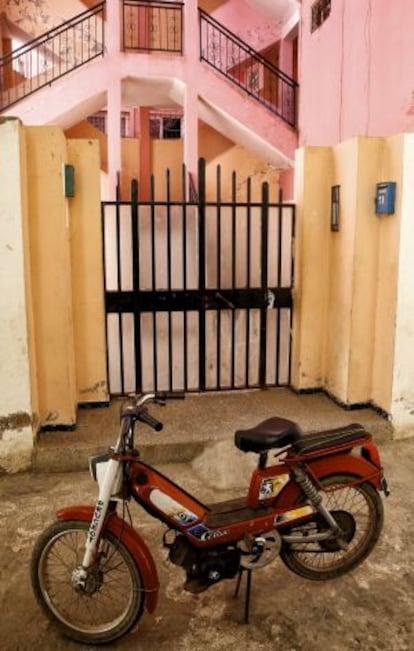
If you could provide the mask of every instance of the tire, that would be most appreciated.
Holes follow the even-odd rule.
[[[362,483],[354,486],[346,485],[355,481],[355,477],[347,475],[336,475],[323,479],[321,482],[325,487],[344,484],[343,488],[324,493],[324,503],[345,531],[345,538],[348,543],[348,550],[341,550],[334,540],[315,542],[289,543],[283,541],[280,555],[286,566],[301,577],[318,581],[336,578],[352,570],[368,556],[376,544],[383,526],[383,505],[380,495],[370,483]],[[302,532],[304,536],[313,532],[325,530],[328,526],[319,514],[312,520],[279,533],[284,534],[298,534]]]
[[[49,526],[40,536],[35,545],[31,561],[31,578],[35,597],[46,615],[58,628],[62,634],[78,642],[93,644],[103,644],[115,640],[128,632],[138,621],[142,614],[145,598],[140,573],[133,558],[125,545],[109,532],[103,534],[99,548],[100,561],[93,567],[85,592],[76,591],[72,582],[72,573],[81,564],[89,523],[81,521],[58,521]]]

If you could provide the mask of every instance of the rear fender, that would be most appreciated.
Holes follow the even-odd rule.
[[[121,540],[132,556],[138,568],[142,578],[145,594],[145,606],[150,614],[154,611],[157,603],[158,597],[159,582],[156,567],[151,554],[146,544],[136,530],[123,520],[115,513],[109,513],[105,522],[104,529],[109,531],[117,538]],[[91,522],[93,515],[95,509],[91,506],[86,506],[80,505],[65,508],[58,511],[56,515],[58,519],[62,521],[73,520],[80,520],[86,522]]]
[[[310,461],[306,464],[306,468],[316,480],[321,480],[332,475],[353,475],[358,482],[365,481],[372,484],[375,489],[381,490],[382,469],[363,457],[345,453]],[[298,484],[292,480],[286,486],[277,497],[273,505],[276,509],[284,509],[293,508],[298,505],[298,500],[303,494]]]

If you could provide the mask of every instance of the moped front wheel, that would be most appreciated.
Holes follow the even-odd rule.
[[[34,593],[38,602],[46,615],[64,635],[79,642],[93,644],[102,644],[110,642],[127,633],[138,621],[142,614],[144,603],[144,595],[140,573],[132,556],[124,544],[109,532],[105,532],[101,538],[94,565],[90,568],[84,588],[80,591],[74,580],[74,573],[81,566],[88,529],[88,523],[81,521],[60,521],[52,524],[41,534],[34,547],[31,563],[31,576]]]
[[[314,542],[310,541],[312,534],[327,531],[328,527],[322,516],[318,514],[311,520],[280,532],[283,538],[283,533],[302,537],[302,542],[291,543],[283,541],[280,553],[281,558],[288,568],[302,577],[313,580],[325,580],[338,577],[355,568],[369,555],[378,540],[383,524],[383,505],[380,495],[370,483],[353,484],[355,477],[346,475],[334,475],[320,481],[325,488],[324,495],[324,505],[332,514],[344,533],[343,537],[348,546],[343,550],[335,538]]]

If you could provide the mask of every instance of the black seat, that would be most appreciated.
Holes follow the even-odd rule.
[[[340,445],[348,445],[351,447],[359,440],[368,440],[372,438],[370,434],[360,424],[355,423],[331,430],[307,434],[293,443],[293,449],[300,454],[315,452],[328,448]]]
[[[251,429],[245,430],[240,430],[235,432],[235,445],[241,450],[245,452],[253,452],[260,453],[265,452],[273,448],[282,448],[301,440],[302,436],[301,432],[297,424],[292,421],[286,419],[274,417],[266,420]]]

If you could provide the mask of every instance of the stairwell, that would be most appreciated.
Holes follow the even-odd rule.
[[[297,140],[295,129],[297,83],[280,70],[201,9],[199,13],[200,40],[199,47],[200,60],[188,61],[188,57],[162,51],[160,43],[151,49],[147,38],[144,49],[128,47],[128,33],[124,34],[123,49],[112,50],[109,57],[99,58],[105,54],[104,24],[103,15],[105,2],[92,8],[0,60],[1,79],[8,79],[8,87],[3,89],[0,97],[2,114],[20,117],[28,125],[55,124],[69,129],[92,113],[105,107],[108,100],[108,67],[116,71],[121,80],[122,106],[185,106],[186,83],[191,83],[198,96],[198,112],[199,118],[235,143],[244,147],[260,158],[281,169],[291,167]],[[17,63],[23,58],[26,63],[21,68],[39,73],[22,79],[17,76]],[[47,63],[45,72],[40,72],[40,54]],[[180,3],[168,3],[168,12],[176,5],[176,11],[182,11]],[[16,83],[12,83],[10,77],[13,73]],[[178,49],[175,40],[174,53]]]

